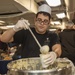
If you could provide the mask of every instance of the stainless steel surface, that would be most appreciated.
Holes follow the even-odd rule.
[[[40,60],[39,58],[24,58],[26,59],[21,59],[14,61],[12,61],[12,62],[8,64],[8,68],[9,70],[7,75],[74,75],[73,72],[74,69],[72,68],[73,66],[71,62],[69,61],[65,61],[68,59],[57,59],[55,63],[54,64],[49,66],[47,69],[43,69],[41,65]]]

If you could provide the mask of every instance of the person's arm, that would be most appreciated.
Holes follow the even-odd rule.
[[[52,48],[52,49],[57,55],[57,57],[60,57],[61,53],[62,53],[61,46],[60,44],[55,44]]]
[[[13,35],[20,30],[24,29],[28,29],[30,24],[29,24],[27,20],[23,19],[22,19],[18,21],[14,27],[4,32],[1,37],[1,41],[4,42],[11,42],[15,39],[13,39]]]
[[[12,42],[13,40],[13,36],[16,32],[12,29],[14,28],[12,28],[7,30],[2,34],[1,39],[1,41],[4,42]]]

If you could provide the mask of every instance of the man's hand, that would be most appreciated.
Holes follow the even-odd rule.
[[[46,54],[40,54],[40,57],[43,69],[44,68],[46,68],[50,65],[54,63],[57,57],[57,54],[54,52],[50,52]]]
[[[14,31],[16,32],[23,29],[28,29],[30,24],[29,24],[28,20],[22,19],[20,20],[19,20],[13,28]]]

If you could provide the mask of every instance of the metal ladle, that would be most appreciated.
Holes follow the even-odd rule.
[[[28,29],[32,35],[36,42],[39,47],[41,48],[41,45],[32,31],[29,26],[27,22],[24,21],[24,24],[27,25],[28,25]]]

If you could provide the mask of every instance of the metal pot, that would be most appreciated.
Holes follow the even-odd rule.
[[[73,75],[73,70],[72,69],[73,65],[70,64],[73,64],[69,61],[67,60],[69,59],[64,58],[66,59],[61,58],[57,59],[55,63],[54,64],[49,66],[48,68],[44,69],[43,70],[42,66],[40,62],[40,58],[23,58],[25,59],[21,59],[10,62],[7,66],[9,70],[8,69],[8,74],[6,75]]]

